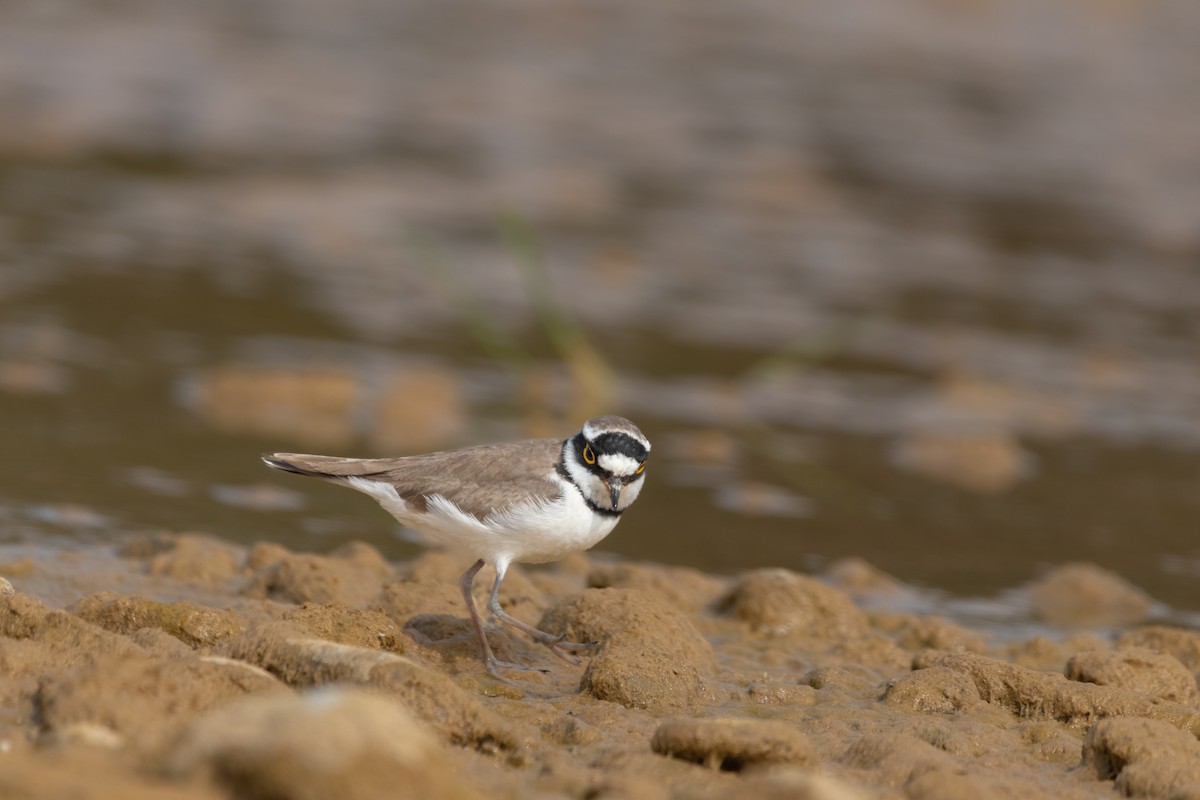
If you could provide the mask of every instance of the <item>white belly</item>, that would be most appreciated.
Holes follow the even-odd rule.
[[[438,495],[429,497],[425,513],[415,513],[390,485],[352,477],[346,483],[372,496],[401,523],[422,532],[430,541],[467,552],[492,564],[516,562],[539,563],[557,560],[571,553],[589,549],[608,535],[619,521],[618,517],[595,514],[585,503],[574,487],[563,482],[563,490],[559,498],[552,502],[525,503],[504,511],[496,512],[481,520],[463,512],[454,504]]]

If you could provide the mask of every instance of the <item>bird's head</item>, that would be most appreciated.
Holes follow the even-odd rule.
[[[567,441],[564,447],[564,464],[572,478],[593,504],[604,510],[623,511],[636,499],[644,482],[646,461],[651,448],[649,441],[631,421],[619,416],[602,416],[587,421],[576,435]]]

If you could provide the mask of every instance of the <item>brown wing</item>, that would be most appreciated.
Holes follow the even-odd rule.
[[[357,477],[389,483],[395,487],[398,494],[418,511],[423,511],[428,497],[435,494],[442,495],[467,513],[481,519],[496,510],[529,500],[552,500],[559,496],[559,487],[547,477],[554,473],[564,443],[557,439],[542,439],[480,446],[408,457],[377,459],[358,459],[313,455],[281,453],[263,457],[270,466],[296,473],[332,479]]]

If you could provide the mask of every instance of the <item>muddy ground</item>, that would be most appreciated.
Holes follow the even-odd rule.
[[[370,546],[355,543],[323,557],[264,543],[245,548],[196,534],[155,534],[104,549],[47,551],[0,564],[0,782],[3,798],[354,798],[406,796],[437,798],[857,798],[1200,797],[1199,632],[1146,624],[1149,598],[1117,577],[1085,563],[1060,567],[1027,589],[1036,613],[1063,634],[1006,643],[940,618],[888,611],[886,598],[904,587],[861,561],[844,561],[816,577],[775,568],[721,578],[687,569],[575,556],[549,569],[510,571],[502,600],[511,613],[576,640],[601,642],[581,666],[571,666],[512,630],[494,630],[490,637],[499,657],[544,667],[500,682],[483,672],[456,587],[466,559],[434,551],[412,562],[390,563]],[[1104,625],[1116,635],[1080,632]]]

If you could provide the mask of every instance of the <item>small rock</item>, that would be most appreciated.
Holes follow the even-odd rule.
[[[1110,571],[1089,563],[1073,563],[1054,568],[1030,586],[1029,591],[1035,614],[1051,624],[1066,627],[1089,627],[1129,625],[1145,619],[1150,613],[1152,602],[1149,596]]]
[[[1127,648],[1109,652],[1090,651],[1074,655],[1068,662],[1064,673],[1069,679],[1107,686],[1116,686],[1143,693],[1153,698],[1194,705],[1200,700],[1195,675],[1175,658],[1143,648]]]
[[[817,762],[811,747],[801,732],[786,723],[770,720],[717,718],[713,719],[679,719],[662,723],[652,736],[651,747],[655,753],[701,764],[726,771],[740,771],[745,768],[764,765],[791,764],[809,765]]]
[[[0,576],[0,598],[5,598],[10,597],[16,594],[16,590],[10,581],[6,578]]]
[[[864,635],[869,631],[866,616],[841,592],[815,580],[784,569],[763,569],[745,575],[717,605],[717,610],[747,622],[755,632],[775,636],[795,635],[813,638],[842,639]]]
[[[338,688],[320,690],[307,694],[249,698],[220,709],[193,723],[167,762],[169,772],[179,777],[205,773],[236,797],[317,800],[334,797],[350,800],[393,796],[401,786],[405,796],[451,800],[479,796],[461,781],[434,736],[402,705],[387,698],[357,690]]]

